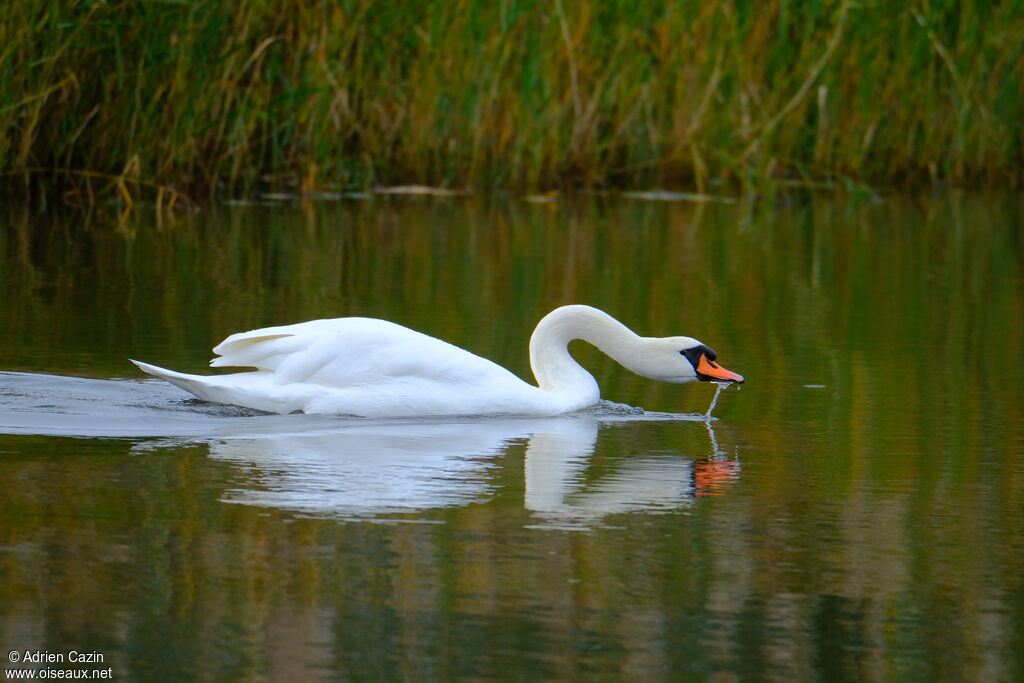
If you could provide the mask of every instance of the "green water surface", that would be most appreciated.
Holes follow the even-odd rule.
[[[401,198],[290,206],[236,206],[173,217],[59,214],[8,208],[0,220],[0,371],[0,393],[0,612],[1,651],[100,652],[116,680],[679,680],[1019,680],[1024,678],[1024,247],[1020,198],[941,195],[864,204],[824,197],[788,206],[687,204],[596,198],[549,205],[507,200]],[[587,303],[613,314],[642,335],[692,335],[717,350],[721,364],[746,376],[747,384],[720,396],[713,421],[587,416],[551,421],[366,422],[217,412],[170,387],[142,380],[129,357],[189,372],[205,372],[213,345],[232,332],[317,318],[361,315],[386,318],[453,342],[530,379],[526,344],[535,322],[554,306]],[[690,414],[708,409],[715,386],[661,384],[633,376],[584,343],[570,347],[601,383],[604,398],[661,413]],[[204,432],[127,436],[108,427],[128,420],[144,426],[171,410]],[[73,399],[84,387],[96,395],[83,417]]]

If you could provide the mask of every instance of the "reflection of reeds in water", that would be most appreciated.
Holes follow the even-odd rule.
[[[832,390],[854,386],[904,395],[904,410],[915,409],[920,396],[957,396],[970,384],[993,386],[1015,376],[1019,329],[1020,288],[1014,286],[1020,254],[1012,227],[1020,223],[1012,204],[971,200],[945,202],[923,213],[908,203],[894,202],[847,211],[828,201],[776,213],[740,207],[621,202],[566,204],[557,212],[523,203],[467,201],[455,203],[391,201],[351,205],[321,205],[309,212],[241,208],[181,217],[163,234],[147,226],[123,235],[26,213],[0,229],[4,305],[0,311],[0,368],[45,371],[94,372],[107,377],[134,371],[125,359],[140,354],[176,368],[201,370],[214,344],[235,331],[318,318],[363,315],[390,319],[465,347],[529,379],[527,343],[535,322],[556,305],[585,302],[616,314],[644,335],[689,334],[717,349],[722,364],[749,377],[742,393],[722,396],[713,415],[731,420],[741,410],[761,415],[786,413],[781,394],[752,398],[765,385],[824,383]],[[571,348],[598,379],[607,398],[655,410],[706,412],[715,388],[702,385],[682,387],[636,379],[581,342]],[[845,362],[850,345],[854,359],[874,364],[887,357],[905,360],[872,381],[855,380],[864,364]],[[949,386],[949,375],[934,368],[965,366],[963,380]],[[81,359],[60,355],[56,366],[50,348],[79,350]]]
[[[711,192],[719,180],[760,190],[782,184],[889,183],[923,179],[994,184],[1021,182],[1021,139],[1024,21],[1019,8],[978,3],[931,3],[918,9],[877,3],[634,3],[426,2],[274,3],[252,0],[230,3],[57,3],[32,1],[3,3],[0,94],[0,170],[11,183],[28,176],[46,191],[61,189],[69,202],[86,201],[103,189],[127,198],[142,191],[170,202],[174,191],[244,193],[261,184],[304,190],[414,182],[461,188],[673,183]]]
[[[310,212],[240,209],[181,216],[163,234],[149,225],[121,234],[29,212],[0,228],[0,368],[126,373],[128,355],[143,353],[183,368],[201,369],[212,343],[236,330],[325,316],[363,314],[391,318],[463,345],[525,375],[527,331],[552,306],[579,300],[613,311],[645,334],[694,333],[716,348],[723,363],[748,377],[742,394],[728,393],[716,408],[719,445],[728,457],[739,447],[743,478],[729,480],[737,460],[697,459],[694,486],[709,493],[693,510],[594,533],[523,532],[534,519],[522,511],[524,443],[513,445],[490,477],[505,492],[492,501],[438,512],[439,524],[343,525],[216,503],[221,489],[254,483],[200,445],[163,457],[133,455],[130,441],[10,439],[5,451],[36,442],[32,457],[5,454],[7,515],[0,531],[6,552],[0,601],[22,642],[44,642],[46,633],[84,634],[122,652],[131,677],[196,677],[197,666],[237,677],[241,661],[257,676],[292,680],[320,676],[328,669],[382,671],[380,678],[423,678],[424,661],[456,671],[463,662],[482,678],[538,677],[574,679],[628,665],[633,677],[664,678],[665,672],[772,671],[793,678],[818,678],[824,660],[835,678],[1012,680],[1019,669],[1022,471],[1022,317],[1020,202],[953,196],[918,204],[896,201],[853,207],[824,199],[771,212],[755,206],[691,206],[622,202],[563,205],[558,212],[522,204],[384,202],[319,206]],[[641,454],[703,456],[709,445],[701,425],[642,423],[607,431],[587,468],[598,478]],[[656,410],[705,410],[712,388],[637,381],[583,345],[575,349],[610,397]]]

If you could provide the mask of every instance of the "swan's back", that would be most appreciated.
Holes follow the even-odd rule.
[[[210,363],[214,367],[253,367],[273,373],[277,384],[304,383],[336,388],[417,378],[421,381],[464,384],[473,382],[518,379],[500,366],[444,341],[388,321],[369,318],[354,317],[313,321],[287,326],[270,327],[232,335],[212,350],[219,356]]]
[[[342,371],[351,361],[369,354],[386,355],[409,345],[429,345],[438,344],[456,349],[449,344],[391,322],[370,318],[352,317],[346,318],[316,320],[292,325],[268,327],[230,335],[212,350],[220,357],[211,360],[210,365],[216,367],[252,367],[267,371],[280,372],[295,379],[289,381],[305,381],[340,360]]]

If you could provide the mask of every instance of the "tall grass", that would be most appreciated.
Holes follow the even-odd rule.
[[[667,185],[706,191],[723,183],[756,190],[790,184],[862,183],[883,186],[937,182],[981,186],[1020,186],[1024,180],[1024,3],[936,0],[894,4],[883,2],[684,0],[674,3],[568,0],[397,0],[385,3],[362,0],[119,1],[25,0],[0,4],[0,178],[7,187],[61,194],[71,202],[104,190],[130,197],[144,191],[164,196],[245,194],[263,186],[353,187],[412,182],[473,189]]]

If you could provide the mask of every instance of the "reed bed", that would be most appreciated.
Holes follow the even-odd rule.
[[[763,191],[791,185],[887,187],[933,183],[1018,188],[1024,179],[1024,3],[935,0],[905,3],[694,0],[666,3],[507,0],[283,1],[126,1],[24,0],[0,4],[0,177],[7,188],[82,202],[104,192],[170,203],[180,197],[244,196],[268,188],[336,191],[406,183],[479,191],[498,188],[532,191],[582,187],[672,187],[702,192]]]

